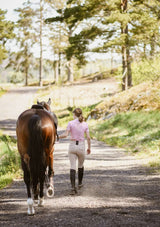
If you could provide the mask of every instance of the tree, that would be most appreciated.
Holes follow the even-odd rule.
[[[37,40],[36,37],[33,24],[33,18],[35,14],[35,12],[31,7],[31,3],[32,2],[28,1],[22,5],[24,6],[23,8],[19,8],[15,10],[19,15],[19,18],[17,22],[17,34],[16,39],[20,50],[16,53],[15,62],[13,60],[12,64],[16,70],[17,71],[21,71],[25,76],[25,84],[27,87],[28,83],[29,71],[30,69],[33,57],[33,54],[31,49],[36,41]]]
[[[0,63],[2,63],[2,62],[7,56],[7,51],[5,47],[6,43],[9,39],[13,39],[14,37],[14,32],[13,34],[14,27],[14,23],[6,20],[5,17],[5,15],[7,11],[4,11],[0,9]]]
[[[69,0],[68,3],[71,7],[65,9],[63,14],[66,15],[67,20],[66,21],[69,25],[71,27],[79,21],[87,20],[88,21],[92,19],[96,20],[96,26],[92,26],[91,28],[86,31],[84,29],[77,34],[75,34],[69,39],[70,45],[66,51],[71,57],[73,55],[82,60],[84,60],[84,53],[88,51],[88,47],[89,41],[94,39],[99,36],[102,38],[102,45],[90,51],[105,52],[113,48],[119,53],[121,49],[122,59],[122,90],[126,89],[132,85],[131,59],[131,53],[135,52],[137,47],[140,47],[145,44],[145,46],[150,45],[151,49],[150,53],[153,55],[155,48],[155,37],[159,37],[159,30],[157,24],[159,19],[154,15],[159,14],[159,10],[157,10],[156,3],[160,7],[160,3],[157,0],[155,4],[154,1],[140,0],[111,0],[107,1],[103,0],[99,1],[91,0],[87,0],[82,3],[73,0]]]
[[[42,80],[43,66],[43,56],[42,41],[42,34],[43,20],[43,13],[42,0],[40,0],[40,10],[39,8],[40,14],[40,27],[39,31],[40,30],[39,34],[40,42],[40,53],[39,68],[39,86],[42,86]]]
[[[54,48],[55,52],[57,47],[58,51],[57,53],[59,57],[59,63],[61,54],[65,54],[67,61],[66,66],[68,74],[67,80],[71,82],[73,82],[74,78],[73,77],[73,52],[74,52],[76,56],[76,51],[78,48],[82,48],[82,46],[80,44],[78,47],[77,43],[79,42],[74,42],[74,40],[72,40],[72,36],[79,25],[80,23],[80,21],[75,21],[75,23],[70,22],[70,16],[69,18],[70,14],[71,16],[70,9],[68,6],[65,8],[61,6],[63,6],[62,4],[58,6],[60,7],[55,7],[58,14],[58,16],[45,19],[46,23],[54,23],[54,25],[59,25],[56,27],[60,28],[60,31],[58,35],[58,39],[55,43]],[[77,55],[77,60],[79,57],[79,61],[82,65],[84,63],[84,59],[83,55]],[[53,38],[53,40],[56,40],[56,34]],[[77,35],[77,39],[79,40],[79,38]],[[76,47],[74,46],[77,45]],[[60,24],[61,22],[61,26]],[[72,42],[72,46],[71,44]]]

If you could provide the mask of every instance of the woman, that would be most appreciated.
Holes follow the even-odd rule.
[[[77,191],[75,185],[76,165],[76,161],[78,157],[78,186],[79,190],[83,185],[82,184],[83,175],[84,171],[84,166],[83,166],[85,158],[85,139],[84,135],[86,134],[88,147],[87,151],[87,155],[91,153],[90,146],[91,146],[90,139],[89,131],[87,123],[85,122],[82,114],[82,110],[80,108],[76,108],[73,112],[73,114],[74,120],[70,121],[65,132],[58,137],[60,138],[64,138],[68,136],[69,134],[71,135],[69,147],[69,152],[68,152],[70,163],[70,173],[71,189],[71,193],[69,194],[73,195],[77,193]]]

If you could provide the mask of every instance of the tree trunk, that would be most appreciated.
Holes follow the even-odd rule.
[[[146,44],[144,42],[143,47],[143,54],[146,59]]]
[[[25,86],[28,86],[28,67],[26,67],[25,72]]]
[[[128,24],[124,26],[122,23],[121,28],[121,34],[125,34],[125,41],[123,45],[122,46],[122,78],[122,90],[127,90],[129,86],[130,88],[132,85],[132,79],[131,62],[130,52],[129,41],[128,28]],[[128,0],[121,0],[121,11],[122,13],[126,13],[127,11],[127,6]]]
[[[126,46],[122,46],[122,90],[124,90],[128,89],[128,78],[127,74],[128,76],[127,60],[127,53]]]
[[[128,80],[128,88],[132,87],[132,76],[131,63],[131,59],[129,47],[128,45],[127,52],[127,66]]]
[[[42,49],[42,18],[43,20],[42,15],[42,0],[40,0],[40,52],[39,67],[39,86],[43,86],[42,81],[43,66],[43,62]]]
[[[58,84],[59,80],[59,64],[57,60],[55,63],[55,83]]]
[[[67,72],[68,78],[66,79],[70,82],[73,82],[74,81],[73,74],[73,70],[72,59],[69,61],[68,62],[66,66],[67,68]]]
[[[156,47],[155,46],[155,35],[153,34],[152,38],[151,36],[150,46],[151,50],[150,48],[150,55],[153,56],[154,56]]]
[[[60,79],[61,75],[61,53],[59,49],[58,58],[58,76]]]

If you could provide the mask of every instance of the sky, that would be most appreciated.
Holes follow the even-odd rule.
[[[14,8],[15,9],[22,6],[22,5],[24,1],[25,0],[0,0],[0,8],[3,10],[7,10],[7,19],[15,21],[17,17],[16,18],[16,13],[14,12]]]

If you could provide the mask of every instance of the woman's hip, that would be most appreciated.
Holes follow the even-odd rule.
[[[70,141],[69,148],[68,152],[70,153],[85,152],[85,141]]]

